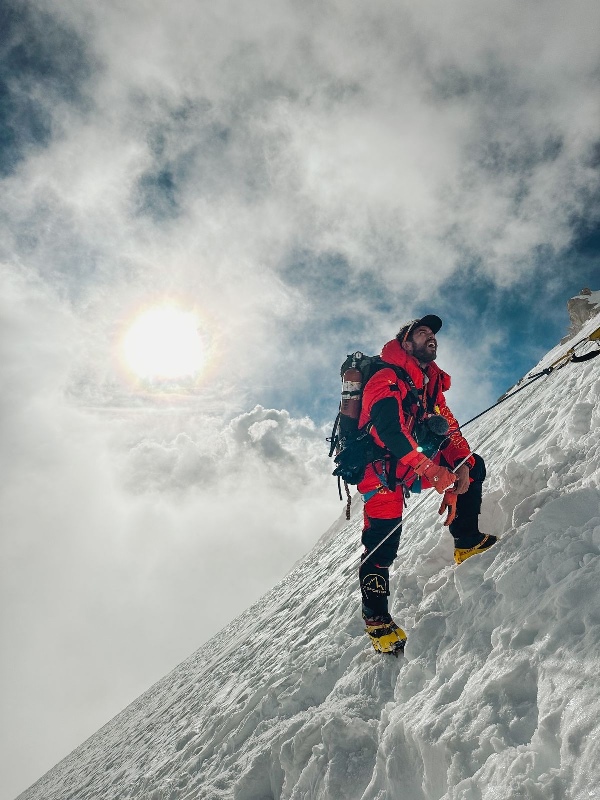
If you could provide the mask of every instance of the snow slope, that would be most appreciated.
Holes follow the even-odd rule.
[[[405,659],[375,655],[362,632],[357,584],[361,503],[355,498],[352,521],[340,520],[282,582],[20,796],[24,800],[356,800],[513,800],[572,800],[600,798],[600,524],[599,359],[569,365],[536,382],[467,428],[468,438],[489,464],[481,529],[503,537],[497,546],[455,568],[451,542],[437,515],[438,496],[431,492],[410,501],[401,547],[392,581],[394,616],[409,633]],[[552,363],[569,344],[550,352],[540,366]],[[581,337],[600,323],[598,316],[582,329]]]

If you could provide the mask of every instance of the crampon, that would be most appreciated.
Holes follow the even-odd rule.
[[[390,615],[384,615],[364,619],[367,633],[376,652],[386,654],[393,655],[397,657],[404,652],[407,637],[405,632],[393,621]]]

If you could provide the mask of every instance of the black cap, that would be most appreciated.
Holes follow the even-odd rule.
[[[437,334],[443,325],[441,318],[435,315],[426,315],[422,318],[413,320],[403,325],[398,333],[396,338],[402,343],[408,336],[412,330],[418,327],[425,326],[431,329],[434,334]]]

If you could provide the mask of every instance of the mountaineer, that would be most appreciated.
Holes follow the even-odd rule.
[[[383,347],[380,359],[385,363],[364,385],[358,429],[367,426],[380,458],[368,464],[357,488],[364,499],[363,552],[359,574],[362,599],[362,612],[368,634],[377,652],[396,653],[404,647],[407,635],[393,620],[388,611],[389,569],[397,554],[400,538],[405,494],[432,487],[443,496],[439,514],[447,513],[445,523],[454,539],[454,555],[457,563],[485,550],[496,542],[496,537],[479,532],[478,522],[481,506],[485,464],[479,455],[473,454],[445,400],[444,394],[450,387],[450,376],[437,366],[437,336],[443,321],[435,315],[427,315],[402,326],[396,337]],[[433,417],[445,433],[434,448],[421,447],[422,432]]]

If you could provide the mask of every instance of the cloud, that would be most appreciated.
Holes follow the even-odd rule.
[[[166,20],[159,3],[143,9],[106,6],[101,16],[91,7],[63,3],[43,5],[61,31],[72,31],[88,69],[78,71],[78,102],[66,85],[59,104],[52,94],[35,100],[53,122],[53,137],[4,182],[3,256],[11,263],[25,263],[65,293],[82,319],[81,338],[88,340],[87,379],[75,381],[111,396],[120,377],[112,375],[114,329],[156,298],[173,293],[210,314],[221,351],[211,388],[233,414],[257,402],[289,405],[270,373],[285,370],[292,346],[296,361],[313,373],[319,360],[331,371],[349,339],[373,349],[422,302],[432,303],[466,266],[504,290],[549,269],[584,220],[595,219],[598,171],[592,157],[597,142],[590,90],[597,61],[588,32],[594,6],[580,4],[565,31],[559,6],[549,3],[542,25],[554,47],[549,49],[538,20],[515,4],[500,14],[464,3],[442,26],[417,7],[297,6],[284,4],[260,20],[233,3],[218,10],[185,5]],[[566,43],[579,37],[576,58]],[[512,20],[519,19],[516,48]]]
[[[4,274],[2,318],[7,336],[0,353],[3,412],[2,440],[3,476],[0,497],[3,556],[1,569],[2,607],[11,611],[3,621],[3,640],[10,657],[2,663],[3,685],[20,698],[18,707],[7,697],[8,730],[29,729],[27,754],[5,741],[17,782],[27,775],[31,781],[117,711],[279,580],[310,547],[339,508],[325,453],[324,434],[308,419],[294,419],[289,413],[257,407],[225,424],[221,418],[179,409],[113,407],[96,410],[76,406],[68,393],[71,340],[79,324],[63,302],[36,281],[21,281]]]
[[[2,89],[3,101],[0,113],[3,125],[3,138],[0,153],[0,175],[9,175],[27,155],[47,145],[53,137],[57,109],[62,109],[66,101],[72,104],[85,105],[82,86],[91,75],[92,65],[88,59],[83,39],[76,36],[71,26],[62,26],[51,13],[45,12],[29,3],[8,3],[3,5],[2,18],[3,39],[0,48],[0,85]]]
[[[150,491],[168,492],[197,491],[213,491],[215,486],[233,484],[237,487],[246,480],[256,484],[263,483],[266,491],[285,491],[288,486],[291,500],[311,482],[321,481],[328,473],[324,429],[318,429],[310,418],[294,419],[288,412],[256,406],[251,412],[240,414],[224,426],[219,418],[192,414],[186,411],[177,415],[174,423],[171,411],[165,428],[154,411],[148,415],[139,414],[114,420],[118,429],[126,428],[126,448],[122,452],[123,460],[121,465],[124,484],[135,493]]]
[[[271,278],[287,266],[291,250],[301,242],[310,252],[341,254],[352,273],[376,272],[389,289],[419,291],[419,270],[436,265],[432,281],[439,286],[463,260],[475,260],[501,284],[514,282],[522,271],[532,269],[540,242],[558,251],[570,243],[573,215],[586,215],[589,195],[597,188],[597,171],[589,166],[596,137],[588,97],[595,66],[586,29],[593,6],[583,6],[570,19],[582,38],[576,59],[563,45],[551,51],[538,31],[539,22],[523,12],[516,50],[509,22],[521,9],[515,5],[503,16],[464,4],[445,30],[416,8],[363,10],[285,6],[258,23],[236,7],[234,25],[219,12],[187,6],[165,21],[159,5],[146,10],[105,8],[101,17],[74,11],[73,5],[54,10],[88,37],[87,45],[103,68],[95,76],[93,109],[64,126],[64,137],[46,152],[59,198],[76,214],[91,214],[90,229],[103,230],[101,216],[108,216],[115,247],[136,243],[136,269],[147,268],[148,250],[178,242],[189,258],[178,279],[189,280],[191,265],[204,249],[226,283],[236,279],[240,259],[244,265],[244,283],[257,271]],[[551,3],[543,23],[551,41],[558,42],[558,7]],[[42,163],[34,165],[39,189],[45,191]],[[581,101],[576,115],[570,89],[574,86]],[[458,26],[467,6],[470,25]]]

